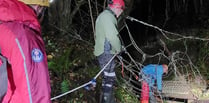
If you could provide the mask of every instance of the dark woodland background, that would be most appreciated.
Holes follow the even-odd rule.
[[[209,41],[207,40],[209,36],[209,0],[125,0],[126,6],[125,12],[118,20],[119,29],[121,38],[125,47],[131,42],[129,38],[128,32],[124,25],[127,24],[137,46],[147,54],[153,55],[166,48],[165,53],[165,57],[170,57],[174,52],[179,51],[183,52],[188,55],[191,61],[200,72],[205,81],[209,80],[208,68],[209,64],[209,55],[208,57],[209,49]],[[96,18],[105,8],[107,4],[105,0],[54,0],[50,5],[45,16],[44,22],[41,25],[47,53],[48,55],[48,62],[51,80],[52,97],[53,97],[77,87],[91,80],[100,70],[97,64],[96,58],[93,54],[94,38],[94,25]],[[53,103],[98,103],[100,92],[101,76],[97,80],[97,87],[92,91],[88,91],[84,89],[80,89],[74,92],[53,101]],[[126,103],[137,103],[140,94],[134,93],[131,89],[127,89],[128,86],[121,79],[120,64],[117,69],[118,79],[115,89],[115,93],[117,102]],[[182,38],[179,40],[171,40],[167,38],[158,30],[152,27],[147,26],[137,22],[125,18],[129,16],[141,21],[151,24],[167,31],[182,35],[180,36],[176,36],[168,33],[164,34],[171,38],[176,38],[174,39]],[[163,60],[159,61],[159,58],[147,58],[146,60],[140,63],[144,65],[152,63],[170,63],[170,60]],[[133,56],[136,61],[142,58],[133,47],[127,49],[129,53]],[[204,39],[185,38],[189,36],[190,36]]]

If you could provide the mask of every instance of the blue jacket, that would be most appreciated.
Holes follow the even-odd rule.
[[[142,69],[142,73],[146,76],[143,76],[143,80],[144,78],[149,85],[149,87],[155,86],[154,85],[156,79],[157,82],[157,86],[158,90],[160,90],[161,92],[162,88],[162,80],[163,70],[163,66],[162,65],[150,64],[146,66],[145,65]]]

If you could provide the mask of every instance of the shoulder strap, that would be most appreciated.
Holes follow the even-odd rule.
[[[3,55],[2,57],[1,50],[0,48],[0,59],[2,63],[0,66],[0,102],[1,102],[7,91],[8,82],[7,69],[7,60]]]

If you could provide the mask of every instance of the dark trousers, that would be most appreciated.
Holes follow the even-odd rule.
[[[115,78],[116,78],[114,67],[115,69],[115,63],[114,58],[107,67],[106,65],[106,67],[103,72],[102,74],[103,78],[102,83],[103,91],[104,93],[108,93],[112,92],[113,86],[115,82]],[[104,50],[103,54],[99,55],[98,58],[97,58],[101,69],[103,69],[105,65],[109,62],[114,55],[110,53],[111,47],[111,45],[107,39],[105,41]]]
[[[115,82],[115,78],[116,78],[114,67],[115,69],[115,62],[113,59],[108,66],[107,65],[102,74],[103,78],[102,82],[103,92],[106,93],[112,92],[113,86]],[[106,53],[108,54],[104,53],[99,56],[98,57],[99,64],[101,69],[104,68],[104,67],[109,61],[113,56],[112,54]]]

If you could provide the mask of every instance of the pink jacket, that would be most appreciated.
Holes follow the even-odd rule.
[[[0,46],[2,53],[8,60],[10,64],[8,68],[8,88],[7,93],[3,100],[3,103],[51,103],[50,98],[51,89],[50,88],[50,82],[48,70],[47,61],[45,50],[44,43],[41,36],[41,32],[40,25],[37,19],[36,20],[36,15],[32,9],[23,3],[22,3],[17,0],[0,0],[0,23],[0,38]]]

